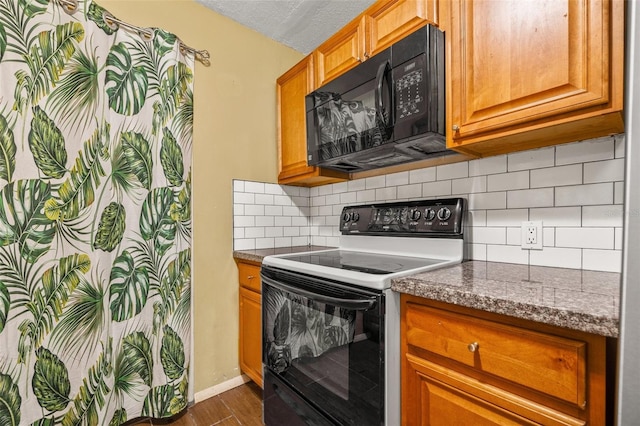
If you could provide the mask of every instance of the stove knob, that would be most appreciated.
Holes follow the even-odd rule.
[[[425,219],[428,221],[430,221],[434,219],[436,215],[436,213],[432,208],[428,208],[426,209],[425,210]]]
[[[353,222],[357,222],[359,219],[359,213],[355,212],[354,211],[351,215],[351,219]]]
[[[352,214],[348,212],[345,212],[342,218],[344,222],[348,222],[352,218]]]
[[[446,207],[441,207],[443,208],[440,208],[437,214],[439,220],[444,221],[450,218],[451,214],[451,213],[450,209]]]
[[[411,220],[416,221],[420,219],[421,215],[421,214],[420,210],[416,209],[412,209],[409,213],[409,216]]]

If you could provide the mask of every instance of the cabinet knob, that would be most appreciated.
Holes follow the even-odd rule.
[[[455,124],[452,126],[452,130],[455,132],[459,132],[460,130],[460,129],[459,125]]]
[[[246,278],[250,280],[256,277],[252,275],[248,275],[250,276],[246,276],[248,277]]]
[[[475,352],[477,351],[479,347],[479,343],[477,342],[472,342],[474,343],[470,343],[467,347],[470,352]]]

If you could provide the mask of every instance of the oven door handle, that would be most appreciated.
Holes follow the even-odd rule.
[[[312,300],[328,304],[345,309],[366,311],[372,308],[376,303],[376,298],[374,297],[370,298],[348,299],[325,295],[294,286],[278,281],[276,281],[262,275],[261,278],[263,283],[287,292],[300,295]]]

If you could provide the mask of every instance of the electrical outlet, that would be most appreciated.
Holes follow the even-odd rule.
[[[522,235],[521,240],[521,248],[526,249],[542,250],[542,221],[528,221],[526,222],[522,222],[521,231]]]

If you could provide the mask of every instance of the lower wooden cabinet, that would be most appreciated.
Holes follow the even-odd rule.
[[[262,347],[261,340],[262,336],[261,323],[261,299],[260,264],[241,261],[237,261],[238,265],[240,286],[239,291],[239,361],[241,370],[249,377],[261,387],[263,387],[262,368],[262,360],[261,355]]]
[[[402,294],[401,316],[402,390],[402,425],[602,425],[606,424],[606,381],[607,337],[590,334],[474,310]]]

